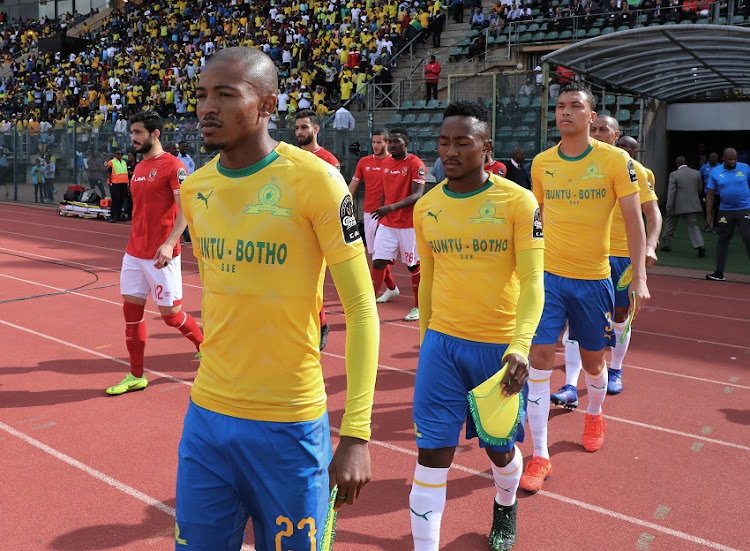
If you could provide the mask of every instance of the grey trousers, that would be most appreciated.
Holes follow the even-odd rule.
[[[677,223],[680,218],[684,218],[688,228],[688,235],[693,248],[697,248],[704,247],[704,241],[701,233],[696,223],[696,213],[688,213],[684,214],[674,215],[667,216],[662,235],[662,246],[671,247],[672,237],[674,233]]]

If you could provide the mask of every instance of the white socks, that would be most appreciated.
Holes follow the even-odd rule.
[[[515,453],[513,458],[507,466],[501,468],[491,462],[491,466],[495,485],[497,492],[495,499],[497,503],[503,506],[510,506],[514,504],[516,500],[516,494],[523,471],[522,467],[523,461],[521,451],[515,445]]]
[[[606,397],[608,378],[608,370],[605,362],[602,370],[597,377],[593,377],[589,373],[585,372],[585,378],[589,401],[587,409],[587,413],[591,415],[598,415],[602,413],[602,406]]]
[[[582,367],[582,363],[579,346],[577,341],[573,341],[569,339],[569,331],[567,327],[562,338],[562,343],[564,344],[565,356],[565,364],[566,384],[577,388],[579,378]]]
[[[528,424],[531,433],[534,451],[533,456],[549,459],[547,439],[547,427],[550,409],[550,382],[552,371],[544,371],[530,367],[528,382],[529,387],[527,411]]]
[[[623,333],[627,326],[627,321],[620,323],[615,322],[614,327],[616,339],[616,344],[612,349],[612,355],[610,368],[619,370],[622,369],[622,364],[629,347],[632,331],[629,329],[621,344],[620,340],[622,337]]]
[[[409,500],[412,531],[415,551],[439,551],[441,517],[445,507],[447,479],[449,469],[431,468],[423,466],[418,463],[415,470],[414,478]]]

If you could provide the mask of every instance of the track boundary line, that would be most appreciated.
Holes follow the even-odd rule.
[[[607,419],[661,432],[689,438],[695,440],[701,440],[705,442],[746,451],[750,451],[750,447],[744,446],[737,444],[709,438],[703,435],[695,435],[677,430],[612,416],[604,415]],[[0,319],[1,324],[56,342],[83,352],[86,352],[104,359],[109,359],[118,363],[129,366],[128,362],[57,338],[43,333],[14,324],[5,320]],[[187,386],[192,386],[192,382],[149,369],[145,368],[144,371],[178,382]],[[378,364],[378,368],[382,368],[415,376],[413,372]],[[323,352],[324,355],[344,359],[344,356]],[[577,410],[581,413],[585,412]]]
[[[175,509],[148,495],[76,459],[0,421],[0,430],[19,439],[25,443],[46,453],[54,458],[79,470],[115,489],[174,518],[176,517]],[[243,543],[242,551],[254,551],[254,547]]]
[[[638,526],[659,532],[685,541],[721,551],[742,551],[734,548],[677,530],[672,529],[605,508],[565,496],[547,491],[541,489],[537,495],[558,501]],[[416,451],[372,438],[369,443],[397,452],[414,457],[419,456]],[[453,462],[450,468],[489,480],[493,480],[493,476],[486,472],[476,470]],[[333,432],[339,433],[339,430],[332,427]]]
[[[624,367],[651,372],[663,375],[671,376],[704,382],[746,390],[750,390],[750,386],[746,386],[734,383],[714,380],[683,374],[658,370],[630,364],[625,364]],[[121,303],[75,291],[69,291],[49,285],[4,274],[0,274],[0,276],[30,284],[36,285],[63,292],[67,294],[75,295],[119,306]],[[412,375],[416,375],[413,371],[389,366],[383,364],[378,365],[384,369]],[[343,356],[327,352],[322,352],[322,354],[341,359],[346,358]],[[329,311],[327,315],[344,316],[344,314],[334,311]],[[161,315],[158,311],[146,309],[145,311],[154,315]],[[556,355],[564,356],[563,352],[556,352]],[[401,326],[412,328],[412,326],[397,324]],[[393,322],[381,322],[384,323],[397,325]]]
[[[43,333],[0,319],[0,324],[5,325],[14,329],[28,333],[38,337],[46,339],[75,349],[81,352],[87,353],[98,357],[102,359],[106,359],[130,367],[129,362],[94,350],[89,349],[44,333]],[[192,386],[192,382],[144,367],[144,371],[151,373],[159,377],[168,379],[188,386]]]

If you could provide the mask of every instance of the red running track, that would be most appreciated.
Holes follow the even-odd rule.
[[[0,456],[2,468],[0,551],[75,550],[173,550],[174,486],[178,443],[192,379],[197,368],[190,343],[164,325],[153,306],[149,304],[147,362],[151,384],[146,391],[111,398],[103,391],[127,371],[117,274],[130,226],[59,217],[50,209],[0,204],[0,344]],[[547,549],[614,550],[750,550],[748,471],[750,460],[750,297],[747,286],[658,276],[650,277],[653,298],[637,322],[624,373],[625,392],[606,401],[607,444],[594,455],[580,447],[584,415],[553,408],[550,423],[550,449],[555,472],[543,491],[533,496],[520,492],[518,551]],[[402,266],[395,267],[402,297],[380,307],[382,343],[373,421],[373,478],[358,503],[340,514],[336,550],[411,550],[408,499],[416,452],[412,434],[411,399],[418,352],[418,325],[402,321],[412,304],[410,280]],[[488,461],[474,443],[461,442],[449,480],[447,509],[443,519],[442,548],[451,551],[485,550],[493,493]],[[345,397],[344,320],[334,287],[328,282],[324,292],[332,331],[323,358],[333,428],[340,422]],[[200,316],[200,283],[189,247],[183,259],[186,310]],[[553,388],[563,383],[563,373],[554,373]],[[521,447],[528,460],[531,448],[529,439]]]

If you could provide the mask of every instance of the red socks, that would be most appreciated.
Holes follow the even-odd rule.
[[[196,349],[199,349],[200,345],[203,341],[203,335],[195,319],[184,311],[177,312],[179,313],[162,316],[165,322],[168,326],[176,328],[196,346]]]
[[[385,278],[386,270],[379,270],[372,267],[371,273],[375,294],[377,296],[381,288]]]
[[[324,308],[322,308],[319,315],[320,321],[320,326],[322,327],[326,325],[327,324],[326,313]]]
[[[385,279],[384,279],[387,289],[392,290],[396,289],[396,284],[391,272],[391,264],[387,264],[385,271]]]
[[[131,374],[136,377],[142,377],[144,366],[144,353],[146,341],[146,331],[145,320],[143,316],[145,305],[140,305],[128,302],[124,302],[123,309],[126,325],[125,333],[126,337],[126,346],[129,353],[131,370]]]
[[[418,300],[418,290],[419,286],[421,269],[418,263],[416,270],[412,272],[410,272],[413,291],[414,295],[415,307],[419,307]]]

